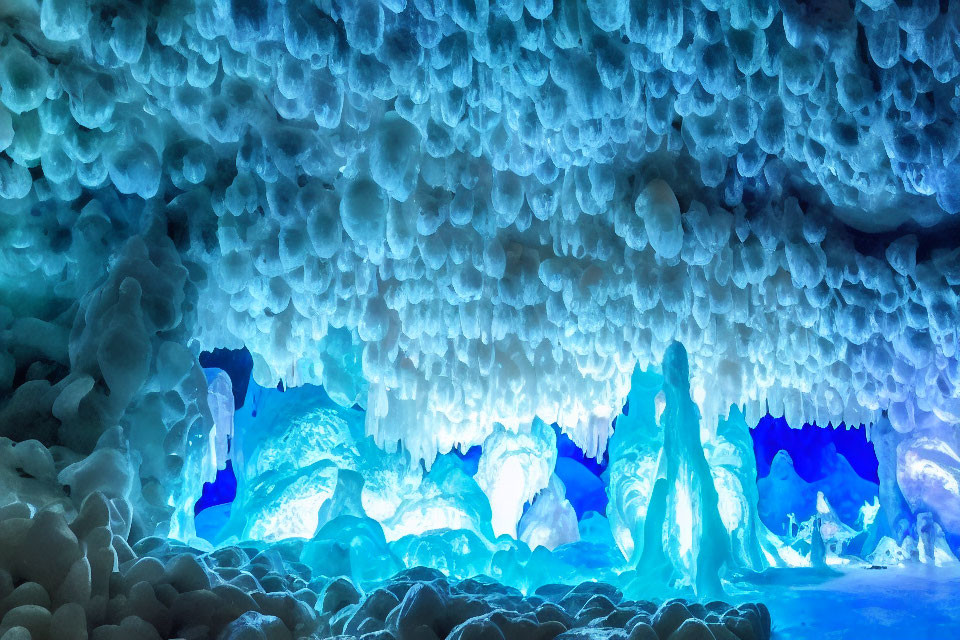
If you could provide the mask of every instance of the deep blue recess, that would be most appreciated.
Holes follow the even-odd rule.
[[[228,459],[225,469],[219,470],[213,483],[204,483],[202,495],[194,507],[195,515],[206,509],[218,505],[230,503],[236,498],[237,482],[232,466],[232,462]]]
[[[859,476],[868,481],[879,483],[878,472],[878,461],[872,443],[866,439],[866,429],[862,427],[848,429],[842,424],[838,427],[820,427],[814,424],[805,424],[800,428],[791,428],[783,418],[775,418],[767,414],[751,432],[757,463],[758,478],[766,477],[769,473],[772,460],[779,450],[786,450],[793,460],[795,469],[799,476],[808,482],[823,478],[823,457],[827,452],[827,445],[833,442],[838,453],[845,457]]]

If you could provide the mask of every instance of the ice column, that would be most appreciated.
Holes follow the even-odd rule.
[[[665,484],[666,513],[671,515],[664,527],[667,554],[674,566],[690,577],[698,595],[721,593],[720,571],[730,558],[730,541],[719,512],[719,499],[700,439],[700,413],[690,394],[688,357],[685,349],[679,342],[673,342],[664,355],[663,369],[666,404],[661,421],[664,433],[664,449],[660,461],[660,474]]]
[[[675,341],[665,352],[661,377],[651,373],[635,371],[629,399],[628,416],[619,417],[611,445],[610,482],[608,515],[615,538],[624,554],[651,585],[689,582],[700,596],[722,593],[720,574],[725,565],[736,565],[728,532],[720,512],[720,497],[700,437],[700,413],[691,396],[689,370],[686,349]],[[737,488],[750,474],[741,461],[744,445],[741,438],[724,427],[723,432],[728,438],[725,451],[713,450],[724,466],[717,471],[731,494],[726,502],[738,515],[729,519],[747,527],[756,520],[756,497]],[[754,534],[740,532],[737,543],[738,554],[750,566],[762,564]]]

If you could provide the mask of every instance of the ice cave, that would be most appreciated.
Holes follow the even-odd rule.
[[[960,0],[0,0],[0,640],[884,640],[956,638],[960,624]]]

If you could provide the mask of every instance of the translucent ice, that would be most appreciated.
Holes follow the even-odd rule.
[[[385,534],[392,540],[408,535],[415,535],[443,529],[472,531],[482,538],[493,540],[491,524],[492,518],[491,505],[475,480],[465,473],[461,465],[452,456],[445,456],[426,474],[417,490],[405,492],[393,515],[384,521]]]
[[[705,445],[705,451],[718,494],[720,516],[730,537],[731,551],[737,565],[755,570],[763,570],[776,553],[769,545],[769,532],[758,511],[759,494],[757,488],[756,459],[748,427],[740,410],[734,406],[727,419],[721,419],[717,429],[716,437]]]
[[[660,179],[652,181],[639,196],[636,203],[636,213],[644,221],[650,244],[659,255],[667,259],[675,257],[680,252],[683,242],[683,230],[680,219],[680,208],[675,196],[669,185]]]
[[[635,371],[629,402],[630,414],[618,420],[617,436],[611,449],[609,518],[617,543],[651,585],[676,579],[687,582],[702,594],[722,591],[718,576],[724,566],[734,567],[740,562],[762,564],[757,536],[757,523],[751,519],[752,505],[745,495],[742,506],[731,501],[729,468],[718,450],[717,484],[705,455],[701,437],[699,412],[690,395],[690,374],[686,351],[680,343],[673,343],[665,352],[661,377]],[[729,521],[741,510],[743,522],[732,528],[742,535],[734,552],[725,522],[721,515],[721,505]],[[723,504],[717,485],[724,489]]]
[[[211,449],[210,453],[211,471],[215,472],[224,469],[229,456],[229,446],[234,434],[234,397],[231,379],[225,371],[218,369],[204,369],[207,381],[208,391],[207,399],[213,419],[213,426],[208,437],[208,445]],[[204,473],[204,482],[209,482],[213,479],[208,473]]]
[[[901,439],[897,447],[897,480],[899,487],[911,510],[915,513],[919,511],[933,511],[946,532],[957,534],[960,530],[960,442],[956,425],[944,423],[935,416],[928,414],[916,415],[916,428],[906,437]]]
[[[664,523],[665,551],[671,561],[693,580],[697,593],[703,594],[723,592],[718,578],[721,568],[731,557],[730,541],[719,512],[719,497],[704,454],[700,438],[700,415],[690,396],[689,377],[689,366],[685,349],[678,343],[673,343],[666,351],[663,364],[665,407],[661,419],[664,435],[664,448],[660,463],[662,471],[658,483],[663,494],[659,497],[656,485],[653,500],[664,500],[668,516]]]
[[[606,514],[618,546],[627,560],[638,561],[646,543],[645,524],[653,493],[663,441],[663,435],[658,423],[659,417],[656,401],[662,384],[662,375],[641,371],[639,367],[634,372],[629,397],[629,414],[617,416],[616,429],[610,443],[610,463],[607,472],[609,501]],[[655,536],[650,543],[659,544]]]
[[[539,545],[551,550],[561,545],[578,541],[580,537],[576,513],[565,495],[565,487],[556,475],[552,475],[547,487],[536,496],[532,505],[521,518],[519,525],[518,538],[534,549]]]
[[[537,419],[529,429],[514,433],[499,428],[484,441],[476,479],[488,498],[493,512],[493,528],[496,535],[506,534],[517,537],[517,526],[525,504],[532,501],[535,496],[550,483],[556,461],[556,437],[551,427]]]
[[[350,490],[339,470],[359,471],[365,477],[360,492],[364,515],[383,521],[392,516],[407,494],[420,485],[420,469],[407,465],[405,455],[383,453],[363,432],[363,417],[359,412],[344,408],[331,401],[323,389],[307,386],[283,392],[262,388],[251,382],[243,409],[237,414],[232,449],[233,467],[237,476],[237,494],[228,524],[220,536],[272,540],[288,537],[310,538],[317,529],[322,506],[328,515],[333,506],[325,504],[334,499],[350,502],[342,493]]]

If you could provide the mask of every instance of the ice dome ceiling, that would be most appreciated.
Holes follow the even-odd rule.
[[[323,383],[335,401],[366,406],[367,429],[383,447],[401,445],[430,464],[438,453],[484,441],[498,422],[510,429],[555,420],[589,455],[602,453],[636,365],[658,364],[673,339],[690,352],[694,395],[709,426],[733,404],[745,404],[750,425],[768,410],[789,421],[869,423],[884,409],[899,432],[925,420],[960,423],[957,339],[960,250],[953,216],[960,208],[959,6],[935,1],[793,2],[476,0],[103,2],[18,0],[0,7],[0,326],[11,350],[0,352],[0,387],[13,388],[16,353],[41,353],[71,373],[60,381],[37,369],[4,409],[6,436],[43,407],[53,407],[43,426],[89,451],[100,431],[123,417],[164,416],[138,429],[166,428],[165,452],[182,454],[205,411],[195,353],[216,347],[249,348],[260,384]]]

